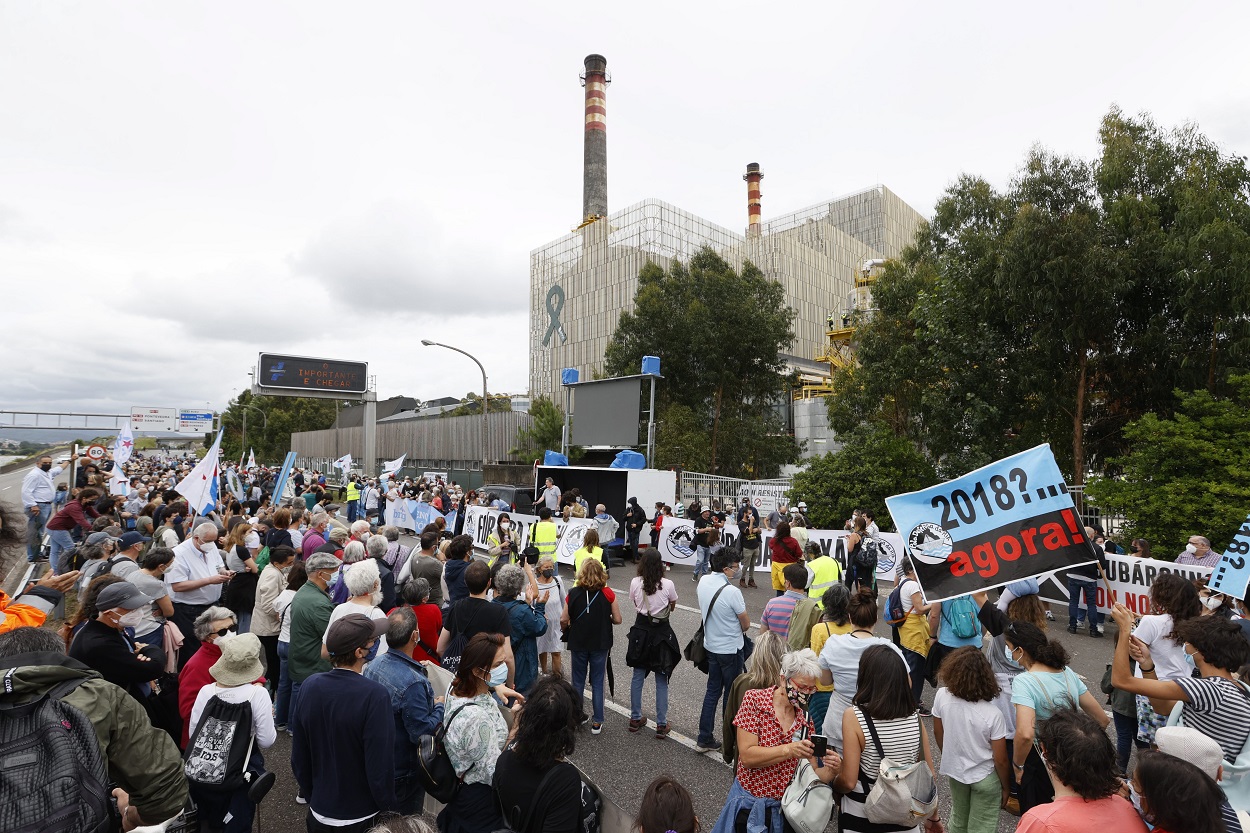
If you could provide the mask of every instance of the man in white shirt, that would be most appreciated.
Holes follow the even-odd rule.
[[[53,465],[51,456],[42,456],[35,467],[26,473],[23,479],[21,491],[21,501],[28,519],[27,540],[27,560],[33,562],[38,558],[45,527],[52,514],[52,507],[55,494],[55,480],[63,471],[62,467]],[[71,462],[77,459],[77,455],[71,455]]]
[[[697,593],[704,624],[704,643],[708,664],[708,680],[700,717],[697,747],[700,751],[717,750],[721,745],[712,734],[719,701],[727,702],[732,683],[744,669],[743,648],[745,634],[751,624],[743,595],[732,583],[740,568],[738,551],[723,547],[711,555],[710,572],[700,579]]]
[[[217,604],[220,599],[222,587],[235,574],[227,569],[216,544],[219,531],[213,523],[202,523],[195,528],[191,536],[173,548],[174,560],[165,576],[174,608],[174,614],[171,619],[183,634],[184,642],[179,652],[179,670],[200,647],[200,641],[195,637],[194,624],[196,617],[210,606]]]

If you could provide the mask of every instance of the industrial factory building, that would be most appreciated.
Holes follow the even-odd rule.
[[[594,54],[585,60],[584,222],[578,229],[530,253],[530,393],[560,399],[560,369],[577,368],[585,380],[602,367],[604,353],[622,312],[632,307],[640,270],[649,261],[666,268],[675,260],[686,261],[706,245],[738,269],[747,259],[784,287],[788,304],[796,311],[795,340],[787,360],[805,375],[828,373],[828,365],[814,360],[828,349],[829,318],[853,307],[855,279],[867,261],[895,257],[910,242],[924,217],[881,184],[762,223],[759,164],[750,164],[746,171],[748,224],[744,234],[729,230],[660,200],[648,199],[609,215],[607,201],[606,90],[609,80],[605,58]],[[808,451],[819,453],[829,449],[816,446]]]

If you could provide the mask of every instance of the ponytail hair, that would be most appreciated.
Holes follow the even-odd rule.
[[[1056,640],[1047,638],[1046,634],[1034,624],[1023,620],[1013,619],[1005,632],[1006,640],[1013,645],[1022,649],[1035,661],[1052,668],[1059,669],[1065,668],[1069,661],[1069,655],[1063,645]]]

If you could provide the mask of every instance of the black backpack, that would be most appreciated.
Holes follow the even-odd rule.
[[[865,536],[860,543],[854,558],[854,565],[870,576],[875,572],[878,560],[878,542],[870,537]]]
[[[80,677],[59,684],[29,703],[17,704],[0,698],[0,830],[28,830],[100,833],[113,829],[114,823],[107,783],[107,770],[94,726],[83,712],[60,699],[90,678]],[[9,669],[4,678],[4,695],[12,692],[11,676],[16,669]]]
[[[208,790],[231,792],[249,783],[245,775],[254,740],[252,729],[252,709],[250,701],[241,703],[230,703],[215,695],[206,703],[194,733],[189,739],[184,755],[184,771],[188,781]]]
[[[469,618],[469,622],[457,622],[457,629],[450,640],[442,656],[441,666],[453,675],[457,673],[463,651],[469,640],[466,632],[477,611]]]

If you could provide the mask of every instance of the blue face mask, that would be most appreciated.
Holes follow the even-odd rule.
[[[1184,651],[1185,655],[1185,659],[1187,664],[1190,669],[1195,669],[1195,661],[1193,655],[1187,651]]]
[[[1006,661],[1013,667],[1022,667],[1014,660],[1013,653],[1013,649],[1008,645],[1004,645],[1004,653]]]
[[[1142,820],[1149,830],[1153,830],[1155,826],[1146,816],[1141,807],[1141,798],[1134,785],[1130,784],[1130,800],[1134,808],[1142,818]]]
[[[496,687],[505,684],[507,679],[507,664],[501,663],[492,668],[489,680],[490,687]]]

